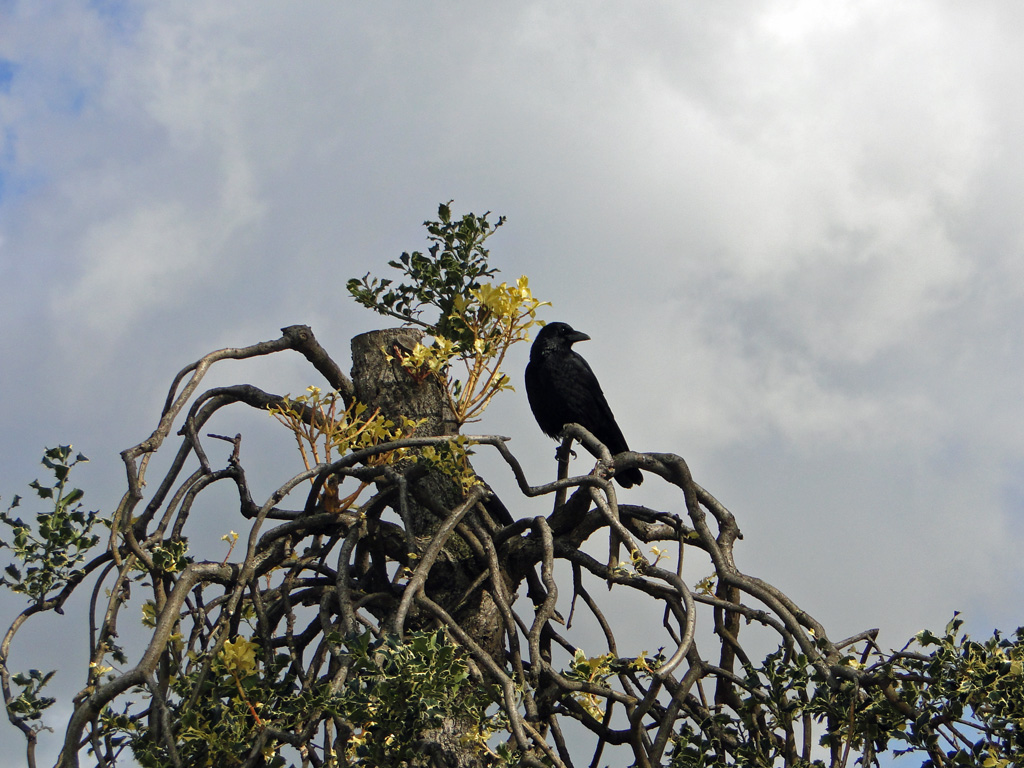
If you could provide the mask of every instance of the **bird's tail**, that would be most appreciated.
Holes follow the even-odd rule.
[[[615,480],[624,488],[630,488],[635,485],[640,485],[643,481],[643,477],[639,468],[633,468],[615,473]]]

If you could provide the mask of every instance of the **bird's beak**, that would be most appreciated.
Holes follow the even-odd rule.
[[[572,333],[567,335],[568,340],[572,343],[589,340],[592,338],[590,336],[582,332],[574,330]]]

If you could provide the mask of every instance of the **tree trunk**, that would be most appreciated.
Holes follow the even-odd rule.
[[[423,337],[423,332],[408,327],[373,331],[354,337],[351,342],[353,366],[352,375],[356,399],[373,408],[379,407],[385,416],[397,422],[401,416],[427,420],[416,432],[421,436],[453,435],[459,432],[454,416],[448,406],[443,387],[435,377],[431,376],[418,380],[412,377],[401,365],[397,354],[410,352]]]
[[[375,331],[359,335],[352,340],[353,378],[356,399],[399,424],[401,417],[426,420],[416,429],[415,436],[456,435],[458,430],[442,384],[435,376],[416,378],[403,368],[397,358],[399,352],[410,352],[423,334],[413,329],[401,328]],[[486,569],[463,538],[456,533],[450,537],[424,585],[424,593],[453,616],[464,630],[500,664],[504,665],[504,637],[497,607],[490,594],[488,583],[469,592],[471,586]],[[438,472],[424,472],[412,462],[399,470],[404,472],[408,483],[408,522],[421,555],[449,512],[463,501],[462,488],[448,476]],[[441,727],[422,734],[425,743],[433,746],[424,753],[424,765],[436,765],[430,761],[439,758],[444,765],[473,768],[482,764],[475,750],[463,745],[461,738],[469,726],[450,719]],[[406,629],[425,629],[433,627],[430,617],[418,613],[413,609],[405,624]],[[488,514],[483,504],[478,504],[465,521],[469,525],[484,524],[483,517]]]

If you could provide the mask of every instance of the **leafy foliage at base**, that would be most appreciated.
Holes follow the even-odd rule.
[[[333,655],[344,664],[346,672],[325,679],[299,693],[289,673],[289,655],[281,653],[266,659],[259,645],[243,636],[228,642],[214,659],[196,653],[175,660],[177,670],[167,697],[168,721],[174,725],[175,736],[170,740],[153,724],[131,716],[129,703],[121,713],[105,711],[102,718],[107,739],[129,749],[144,768],[156,768],[177,762],[190,766],[237,766],[258,753],[270,768],[289,764],[281,750],[287,746],[286,734],[301,733],[305,726],[326,716],[335,725],[324,733],[327,743],[324,759],[352,766],[406,765],[422,753],[421,734],[454,719],[464,731],[464,742],[493,763],[498,758],[485,745],[492,733],[504,727],[501,715],[486,713],[496,699],[495,691],[471,677],[463,652],[439,631],[410,633],[403,643],[393,636],[378,638],[370,631],[346,640],[331,637]]]
[[[900,651],[886,654],[869,642],[860,659],[848,655],[842,661],[856,674],[828,683],[803,656],[780,648],[756,668],[746,665],[740,706],[735,711],[720,710],[699,721],[685,721],[674,739],[671,768],[701,768],[714,765],[770,765],[813,766],[878,765],[878,756],[891,751],[895,755],[922,754],[922,768],[949,766],[996,768],[1024,764],[1024,628],[1016,629],[1011,640],[998,632],[981,643],[960,632],[963,622],[957,613],[940,636],[926,630]],[[830,751],[829,761],[796,751],[796,735],[813,723],[823,732],[818,743]]]
[[[486,715],[488,708],[500,700],[500,692],[493,687],[472,678],[464,654],[439,631],[411,633],[404,644],[391,635],[377,642],[368,631],[347,646],[352,660],[346,687],[337,700],[339,709],[354,726],[349,755],[353,766],[401,765],[413,761],[422,750],[420,740],[423,733],[442,728],[447,720],[455,721],[462,730],[462,740],[480,754],[498,758],[487,749],[487,741],[493,733],[503,730],[508,723],[500,714]]]

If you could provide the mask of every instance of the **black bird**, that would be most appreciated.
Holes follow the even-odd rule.
[[[629,449],[596,377],[585,359],[570,348],[574,343],[591,339],[587,334],[577,331],[563,321],[545,325],[533,343],[525,375],[526,390],[532,411],[543,432],[556,439],[566,424],[576,423],[588,430],[615,455]],[[639,469],[633,468],[616,473],[615,478],[625,489],[641,483],[643,479]]]

